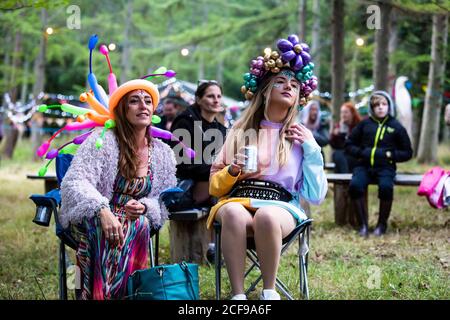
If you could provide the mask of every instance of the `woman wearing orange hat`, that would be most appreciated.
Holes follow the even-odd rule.
[[[136,270],[148,268],[148,251],[150,232],[161,228],[168,216],[167,208],[157,199],[163,190],[176,186],[176,164],[174,154],[168,146],[159,140],[148,135],[153,113],[159,102],[159,94],[155,85],[147,80],[138,79],[127,82],[113,92],[109,100],[109,112],[116,124],[114,128],[105,132],[95,131],[80,147],[76,153],[61,185],[61,223],[65,229],[70,225],[79,242],[77,253],[77,264],[81,271],[81,286],[80,299],[122,299],[126,293],[126,285],[129,275]],[[102,144],[100,149],[97,141],[101,135]]]

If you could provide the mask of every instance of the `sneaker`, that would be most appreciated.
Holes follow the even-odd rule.
[[[212,264],[216,263],[215,262],[215,245],[214,243],[210,243],[207,250],[206,255],[207,261]]]
[[[231,299],[232,300],[247,300],[247,298],[245,294],[236,294],[238,295],[234,295]]]
[[[264,289],[261,294],[260,296],[260,300],[281,300],[281,298],[280,296],[275,290],[271,289]]]

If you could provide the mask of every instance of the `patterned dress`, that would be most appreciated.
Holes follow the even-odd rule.
[[[123,299],[126,295],[127,279],[134,271],[149,268],[149,253],[150,225],[148,219],[143,215],[133,221],[127,219],[124,207],[127,202],[133,199],[137,200],[149,194],[152,186],[152,172],[150,166],[150,155],[149,158],[148,175],[128,180],[119,174],[115,180],[113,197],[110,203],[111,212],[117,217],[122,225],[124,237],[124,243],[115,247],[110,246],[103,233],[99,217],[85,218],[81,224],[72,227],[74,235],[80,240],[77,252],[77,265],[81,272],[81,299],[107,300],[112,299]]]

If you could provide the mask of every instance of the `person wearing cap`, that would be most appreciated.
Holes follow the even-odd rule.
[[[78,298],[85,299],[123,299],[126,293],[127,278],[135,271],[148,268],[149,240],[151,233],[161,228],[169,216],[165,205],[159,201],[159,196],[163,190],[176,186],[176,164],[173,152],[166,144],[148,134],[154,112],[159,100],[159,95],[156,85],[146,80],[138,79],[126,82],[113,92],[109,100],[109,111],[116,124],[114,128],[106,131],[103,137],[101,147],[96,143],[101,135],[99,130],[94,131],[80,147],[74,157],[61,185],[61,223],[65,229],[70,225],[73,233],[79,241],[77,253],[77,264],[81,272],[81,291]]]
[[[279,265],[282,240],[307,218],[299,202],[300,196],[312,204],[319,204],[324,200],[327,190],[327,180],[324,173],[321,149],[310,130],[296,121],[299,109],[306,104],[310,94],[317,86],[317,79],[311,72],[313,65],[307,52],[310,48],[304,43],[300,43],[296,35],[278,41],[278,48],[290,50],[288,54],[283,54],[269,48],[264,51],[265,55],[252,60],[250,73],[244,75],[245,84],[241,89],[250,104],[229,131],[224,145],[211,167],[209,194],[219,198],[219,202],[211,208],[207,223],[208,228],[212,228],[214,221],[221,223],[221,241],[223,254],[232,289],[232,300],[247,300],[244,290],[244,278],[247,241],[248,236],[254,239],[263,282],[263,289],[260,296],[260,300],[280,300],[280,296],[274,288]],[[247,146],[252,146],[248,150],[255,150],[253,159],[245,151]],[[256,164],[252,170],[246,166],[246,162]],[[303,59],[299,54],[304,50]]]
[[[388,93],[384,91],[376,91],[369,97],[369,118],[363,120],[353,129],[345,144],[346,152],[357,159],[357,163],[353,170],[352,179],[349,186],[349,195],[354,200],[360,223],[359,236],[369,237],[368,216],[364,200],[364,193],[371,180],[375,180],[378,184],[379,212],[379,219],[373,234],[378,237],[386,233],[388,220],[393,202],[394,188],[394,180],[396,173],[396,163],[410,160],[413,153],[410,140],[406,130],[394,117],[395,113],[394,105]]]

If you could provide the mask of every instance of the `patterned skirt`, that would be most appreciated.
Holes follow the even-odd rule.
[[[127,218],[123,207],[130,199],[137,199],[149,193],[151,186],[151,179],[148,177],[136,178],[132,180],[126,180],[120,176],[116,179],[114,196],[110,206],[111,210],[121,223],[124,236],[124,245],[110,246],[104,235],[99,217],[85,218],[82,223],[72,227],[73,234],[79,241],[77,253],[77,262],[81,275],[81,299],[107,300],[112,299],[123,299],[126,295],[127,279],[134,271],[149,268],[149,253],[150,227],[149,221],[144,215],[133,221]]]

